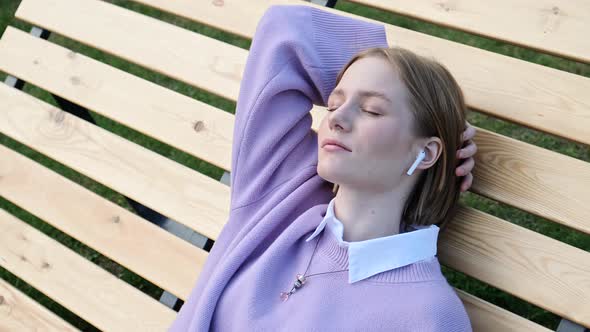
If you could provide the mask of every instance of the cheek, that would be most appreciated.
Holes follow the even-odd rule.
[[[318,139],[318,150],[322,139],[325,138],[327,132],[328,134],[329,132],[328,123],[326,117],[324,117],[321,121],[317,131]]]
[[[376,157],[383,156],[381,157],[397,155],[401,152],[405,142],[402,142],[404,133],[395,124],[382,122],[369,126],[361,133],[360,137],[364,149],[367,153]],[[386,160],[391,158],[382,158]]]

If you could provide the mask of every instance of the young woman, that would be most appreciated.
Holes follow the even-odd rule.
[[[462,303],[443,275],[436,255],[438,233],[452,218],[460,192],[471,186],[476,147],[472,140],[475,130],[465,122],[465,104],[461,90],[451,75],[441,64],[398,47],[389,47],[382,25],[333,13],[307,5],[275,5],[270,7],[258,23],[244,72],[236,112],[232,156],[230,216],[211,250],[194,288],[169,331],[326,331],[330,330],[443,331],[471,331],[470,320]],[[310,112],[314,104],[328,108],[317,134],[311,129],[312,119]]]

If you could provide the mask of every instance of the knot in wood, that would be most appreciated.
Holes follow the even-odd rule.
[[[74,85],[79,85],[81,81],[81,79],[80,78],[76,76],[73,76],[70,78],[70,82]]]
[[[203,130],[205,125],[203,121],[200,120],[198,121],[194,124],[194,127],[193,127],[196,132],[199,132]]]
[[[58,109],[54,115],[54,122],[60,124],[58,123],[62,123],[65,117],[65,111],[60,110]]]

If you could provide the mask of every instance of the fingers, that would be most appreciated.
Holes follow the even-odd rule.
[[[477,146],[474,141],[470,139],[467,146],[461,149],[457,150],[457,158],[462,159],[473,157],[477,151]]]
[[[463,176],[467,175],[472,172],[475,163],[473,158],[468,158],[460,165],[456,168],[456,175],[459,176]]]
[[[462,141],[464,142],[466,141],[474,138],[476,134],[476,128],[467,123],[467,127],[465,131],[462,134]]]
[[[471,188],[473,181],[473,176],[470,172],[468,175],[463,178],[460,189],[461,192],[465,192],[470,188]]]
[[[466,130],[462,134],[462,141],[467,144],[465,147],[457,151],[457,158],[463,159],[463,163],[456,168],[456,176],[463,176],[463,179],[461,183],[460,190],[462,192],[466,192],[471,188],[473,181],[473,176],[472,171],[474,167],[475,163],[473,156],[477,153],[477,146],[473,140],[476,134],[476,128],[474,127],[466,121]]]

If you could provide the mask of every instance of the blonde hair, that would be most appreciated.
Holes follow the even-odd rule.
[[[466,128],[466,116],[467,110],[462,90],[447,68],[436,60],[419,55],[409,50],[399,47],[379,48],[381,47],[366,49],[358,53],[340,70],[336,80],[337,85],[348,67],[359,59],[372,56],[379,56],[387,59],[398,74],[409,94],[408,98],[409,108],[413,114],[414,132],[418,137],[439,137],[442,142],[442,151],[437,163],[423,172],[405,203],[402,215],[402,220],[406,232],[410,225],[437,225],[442,233],[450,220],[454,218],[460,193],[461,177],[455,176],[455,169],[459,160],[456,156],[456,151],[461,148],[462,142],[461,135]],[[333,194],[337,193],[339,186],[334,183]]]

